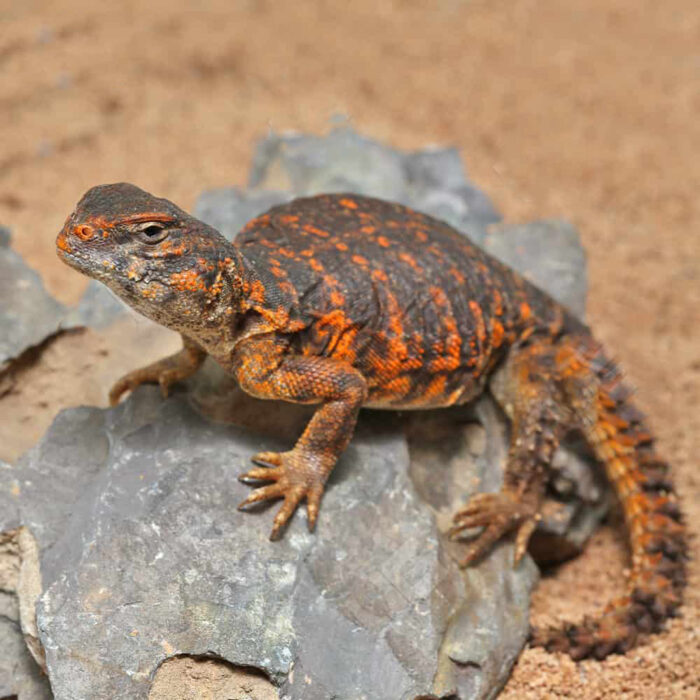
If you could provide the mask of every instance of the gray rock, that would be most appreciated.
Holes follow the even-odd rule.
[[[21,256],[8,246],[9,240],[0,247],[0,371],[6,368],[10,361],[19,356],[29,348],[41,344],[46,338],[59,330],[66,311],[65,307],[56,300],[47,292],[39,275],[25,264]]]
[[[502,219],[487,196],[467,181],[458,153],[454,148],[431,148],[410,153],[400,152],[360,135],[348,128],[337,128],[324,137],[295,134],[271,134],[259,143],[254,158],[249,184],[251,188],[268,188],[291,191],[295,197],[327,192],[352,192],[397,201],[445,221],[467,234],[476,242],[483,240],[487,226]]]
[[[467,181],[458,151],[453,148],[429,148],[405,155],[405,168],[409,189],[409,195],[404,203],[437,218],[468,234],[473,241],[479,243],[483,240],[486,227],[502,220],[490,199],[483,192]]]
[[[483,244],[484,249],[519,271],[530,281],[546,291],[580,318],[585,316],[586,284],[586,256],[576,229],[569,222],[544,220],[520,225],[507,225],[490,230]]]
[[[52,697],[48,680],[30,654],[20,624],[20,606],[16,595],[19,585],[21,563],[17,529],[0,533],[0,651],[0,697],[16,697],[20,700],[48,700]]]
[[[404,430],[412,430],[394,416],[371,412],[363,418],[357,436],[330,480],[317,533],[310,535],[298,514],[282,541],[269,543],[270,513],[248,514],[234,510],[249,490],[235,479],[256,449],[287,446],[261,432],[270,422],[266,403],[249,399],[248,415],[258,414],[258,432],[208,422],[180,395],[163,402],[155,388],[144,388],[116,409],[79,408],[61,412],[41,443],[26,455],[0,485],[0,494],[19,484],[17,500],[21,522],[39,541],[44,592],[39,605],[38,623],[56,699],[146,697],[153,672],[163,660],[176,654],[215,655],[237,665],[259,668],[279,687],[282,698],[410,698],[433,692],[439,697],[489,697],[503,682],[526,638],[528,593],[537,575],[531,562],[513,570],[511,545],[505,542],[480,567],[463,573],[456,564],[460,548],[443,537],[449,510],[481,481],[496,488],[500,474],[491,461],[505,450],[504,432],[487,397],[480,402],[485,434],[458,437],[453,455],[438,471],[421,444],[424,434],[413,429],[412,451],[423,455],[410,464]],[[443,495],[427,506],[418,496],[428,485]]]
[[[77,307],[69,308],[57,301],[45,288],[40,276],[27,266],[20,254],[9,247],[10,241],[9,230],[0,227],[0,373],[8,369],[13,361],[29,349],[40,345],[52,336],[62,331],[83,326],[90,326],[98,329],[105,328],[127,311],[127,307],[103,285],[93,280],[89,284]]]
[[[5,698],[15,697],[19,700],[49,700],[53,697],[48,679],[42,672],[29,653],[24,642],[22,634],[18,624],[0,616],[0,648],[3,652],[0,656],[0,697]]]
[[[231,241],[247,222],[275,206],[290,200],[293,196],[288,193],[268,190],[256,190],[248,191],[237,188],[223,188],[204,192],[197,200],[193,213],[198,218],[216,229]]]
[[[326,137],[297,134],[270,135],[258,146],[253,161],[249,184],[250,188],[267,188],[292,191],[297,197],[324,192],[354,192],[401,202],[405,197],[407,185],[402,154],[346,128],[332,130]]]

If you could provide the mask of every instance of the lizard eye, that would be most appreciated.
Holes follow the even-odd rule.
[[[163,224],[155,222],[147,222],[139,227],[138,232],[138,237],[144,242],[150,244],[155,244],[165,239],[168,235],[169,231]]]

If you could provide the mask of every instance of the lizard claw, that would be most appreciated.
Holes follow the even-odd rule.
[[[306,498],[309,532],[314,530],[317,519],[324,487],[322,479],[317,472],[308,466],[308,461],[293,450],[286,453],[260,452],[252,458],[252,462],[263,466],[254,468],[238,477],[244,483],[251,481],[270,481],[274,483],[257,488],[238,506],[240,510],[251,504],[274,499],[284,499],[283,504],[274,519],[270,539],[274,540],[278,538],[281,532],[301,502]]]
[[[159,370],[147,368],[142,368],[129,373],[119,379],[112,387],[109,393],[109,402],[111,406],[116,406],[123,394],[133,391],[142,384],[149,383],[157,383],[160,387],[161,394],[163,398],[167,398],[169,394],[170,386],[180,379],[180,375],[172,370]]]
[[[460,564],[463,568],[469,566],[476,560],[482,557],[495,543],[512,530],[517,530],[515,544],[514,565],[518,564],[526,552],[529,539],[537,524],[539,517],[534,508],[519,501],[516,495],[506,492],[497,493],[480,493],[471,498],[465,507],[456,513],[453,519],[454,525],[447,533],[450,538],[455,540],[465,530],[477,527],[483,527],[482,532],[473,540]]]

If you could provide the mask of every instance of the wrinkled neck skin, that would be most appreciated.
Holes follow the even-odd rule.
[[[162,259],[155,266],[147,261],[140,261],[129,268],[129,284],[124,284],[113,279],[102,280],[127,304],[146,317],[193,340],[217,359],[224,360],[232,352],[245,324],[245,317],[253,307],[249,298],[249,291],[259,278],[257,271],[231,243],[227,242],[208,252],[207,258],[199,258],[192,268],[173,265],[164,265]]]

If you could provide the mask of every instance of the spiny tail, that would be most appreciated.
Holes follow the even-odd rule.
[[[682,590],[686,580],[687,543],[679,507],[668,473],[668,465],[655,453],[653,438],[645,426],[643,415],[630,403],[630,393],[623,385],[618,371],[589,336],[580,335],[563,339],[557,359],[571,406],[587,440],[602,463],[622,506],[631,544],[632,564],[626,595],[610,603],[599,617],[587,617],[579,624],[567,624],[561,627],[533,631],[531,643],[555,651],[565,652],[577,660],[591,656],[600,659],[612,653],[622,653],[634,646],[640,633],[659,632],[666,619],[675,615],[681,603]]]

